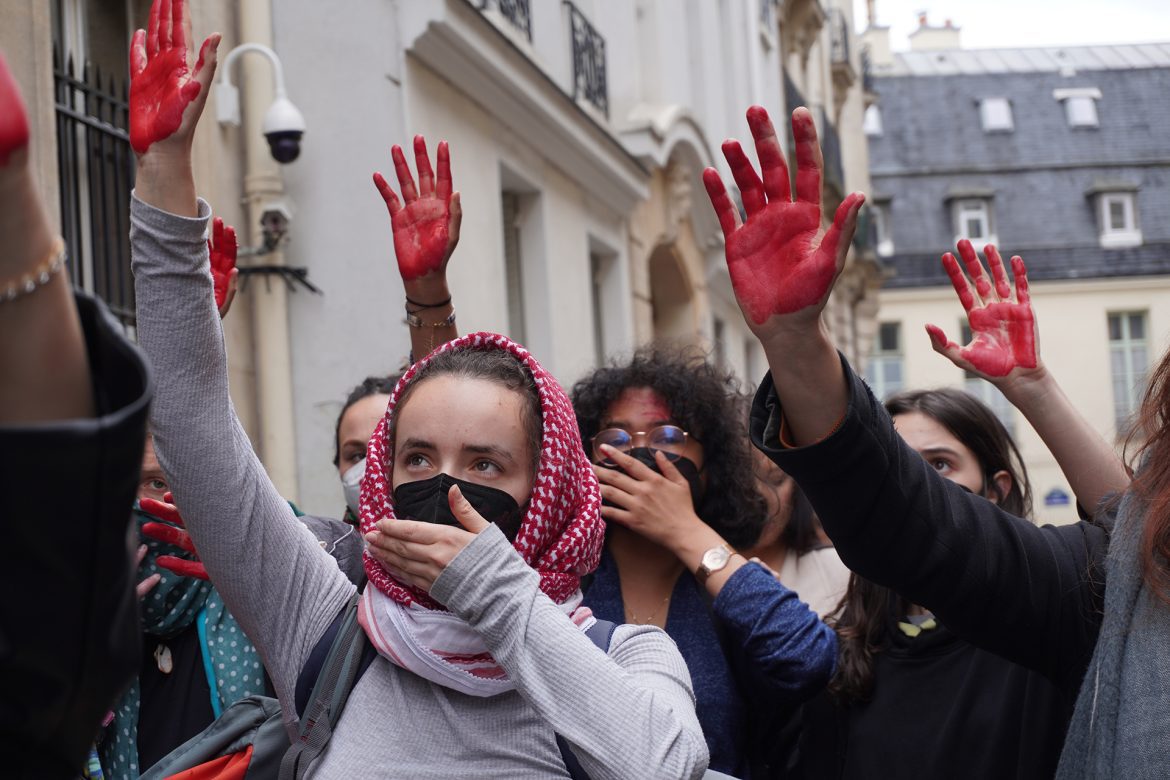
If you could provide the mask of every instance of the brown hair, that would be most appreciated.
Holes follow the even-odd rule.
[[[1150,588],[1166,603],[1170,603],[1170,570],[1166,562],[1170,557],[1170,351],[1168,351],[1150,378],[1136,422],[1126,439],[1125,450],[1128,456],[1132,446],[1144,438],[1143,442],[1128,460],[1131,473],[1138,472],[1133,486],[1136,493],[1148,502],[1141,543],[1143,577]],[[1143,460],[1146,466],[1138,471],[1138,466]]]
[[[442,375],[490,381],[522,395],[525,401],[524,422],[531,450],[531,465],[534,472],[538,469],[542,445],[543,421],[539,391],[531,372],[512,354],[503,350],[489,350],[470,348],[448,350],[435,354],[414,376],[402,392],[397,404],[396,413],[391,416],[391,438],[394,434],[393,424],[416,388],[428,379]]]
[[[972,451],[983,473],[984,491],[994,491],[999,507],[1015,515],[1025,517],[1031,514],[1031,495],[1027,472],[1017,447],[1010,434],[991,410],[965,391],[945,388],[935,390],[902,392],[887,399],[884,406],[891,416],[917,411],[935,420]],[[874,656],[885,648],[891,615],[902,616],[910,604],[895,592],[852,573],[845,596],[829,620],[836,630],[839,641],[839,657],[837,671],[829,685],[829,692],[840,700],[867,701],[871,695],[874,682]],[[1009,472],[1012,484],[1006,494],[1001,493],[992,476],[1001,470]]]

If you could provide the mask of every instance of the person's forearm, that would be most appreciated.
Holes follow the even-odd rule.
[[[408,326],[411,343],[411,353],[414,359],[418,360],[430,353],[434,348],[458,337],[458,327],[453,323],[443,325],[454,309],[445,273],[435,272],[404,283],[407,310],[413,312],[422,322],[422,327]]]
[[[848,398],[848,389],[839,356],[823,323],[818,321],[816,327],[775,335],[763,344],[777,393],[783,409],[789,438],[787,445],[806,446],[822,439],[831,433],[846,413]]]
[[[162,211],[182,217],[196,217],[199,213],[196,189],[189,149],[187,154],[172,158],[165,152],[151,151],[140,158],[135,182],[135,194],[141,201]]]
[[[1106,495],[1123,491],[1128,487],[1130,480],[1121,458],[1071,403],[1051,373],[1045,369],[1039,376],[1030,381],[1005,384],[1001,388],[1008,399],[1026,418],[1055,458],[1082,507],[1092,513]]]
[[[0,425],[92,417],[95,410],[86,348],[67,273],[61,268],[45,284],[10,301],[0,302]],[[0,176],[0,256],[0,286],[21,278],[52,258],[56,243],[26,163],[21,170]]]
[[[493,525],[466,547],[437,579],[430,593],[474,627],[521,693],[547,723],[574,746],[574,752],[592,778],[686,778],[700,775],[707,762],[707,751],[697,719],[685,664],[670,640],[657,629],[627,626],[615,637],[609,659],[538,588],[539,576],[517,556],[498,529]]]
[[[131,207],[131,242],[140,343],[153,364],[159,381],[151,417],[156,451],[200,557],[229,608],[262,653],[282,701],[288,705],[301,665],[314,643],[354,590],[272,485],[235,414],[230,400],[224,340],[213,296],[206,238],[208,207],[203,203],[196,219],[185,218],[153,208],[136,198]]]

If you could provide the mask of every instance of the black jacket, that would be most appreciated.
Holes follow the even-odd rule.
[[[782,450],[778,436],[781,410],[770,375],[760,384],[751,413],[751,441],[801,486],[845,563],[860,575],[896,591],[907,600],[930,609],[947,628],[974,645],[1043,674],[1070,697],[1075,697],[1093,652],[1100,627],[1105,587],[1104,566],[1111,524],[1103,521],[1038,527],[943,478],[900,438],[883,406],[842,358],[850,393],[847,414],[836,432],[816,445]]]
[[[874,686],[869,701],[840,704],[827,692],[804,706],[797,776],[828,780],[835,778],[887,780],[926,778],[1029,780],[1054,776],[1076,695],[1057,688],[1042,675],[973,646],[940,625],[911,638],[898,629],[896,615],[890,611],[883,650],[874,657]]]
[[[96,418],[18,427],[0,427],[0,578],[0,766],[5,777],[76,778],[102,718],[137,669],[140,646],[129,528],[154,382],[141,353],[125,339],[101,304],[79,292],[76,298],[90,362]]]

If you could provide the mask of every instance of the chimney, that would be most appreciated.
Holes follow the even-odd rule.
[[[927,51],[956,50],[961,49],[960,28],[954,25],[952,19],[946,19],[944,26],[932,26],[928,24],[926,12],[920,12],[918,18],[920,27],[909,35],[911,51]]]

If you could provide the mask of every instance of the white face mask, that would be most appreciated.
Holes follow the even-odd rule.
[[[347,506],[355,516],[360,516],[359,503],[361,482],[364,476],[366,462],[364,457],[348,469],[340,476]]]

